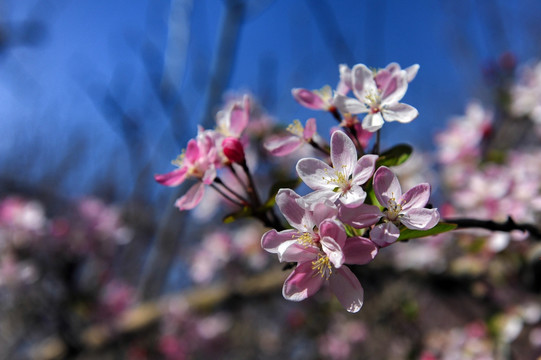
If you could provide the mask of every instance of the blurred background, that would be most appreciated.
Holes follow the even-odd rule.
[[[224,294],[221,285],[202,295],[179,295],[214,283],[195,268],[214,258],[204,256],[199,265],[193,265],[204,234],[200,225],[211,219],[211,215],[182,213],[172,206],[180,191],[157,184],[152,175],[173,170],[170,163],[196,134],[198,124],[212,129],[217,111],[233,96],[250,93],[268,118],[282,125],[316,116],[322,136],[335,123],[331,115],[302,108],[291,96],[291,88],[319,89],[327,84],[334,88],[339,80],[338,65],[363,63],[375,69],[396,61],[404,67],[419,63],[420,70],[403,101],[418,108],[420,115],[411,125],[387,124],[382,133],[382,148],[406,142],[423,152],[434,151],[433,136],[444,129],[450,116],[462,113],[472,98],[489,104],[497,101],[502,71],[511,75],[520,64],[529,64],[541,56],[541,2],[533,0],[507,1],[456,0],[451,1],[347,0],[214,0],[14,1],[0,1],[0,179],[2,230],[0,357],[5,359],[46,358],[206,358],[213,349],[232,358],[356,358],[341,350],[363,342],[375,321],[382,339],[394,339],[382,327],[396,308],[373,320],[367,315],[355,324],[344,312],[334,317],[334,308],[322,310],[321,300],[303,306],[284,302],[279,291],[283,278],[270,277],[269,290],[254,290],[254,296]],[[265,268],[269,255],[256,252],[263,228],[241,223],[241,236],[228,229],[212,234],[209,248],[226,247],[229,252],[253,256],[252,264],[237,264],[221,275],[219,284]],[[380,342],[363,355],[367,358],[420,358],[424,338],[420,332],[415,339],[401,340],[405,351],[378,357],[385,348]],[[166,306],[161,303],[124,320],[123,325],[104,325],[141,303],[163,301],[163,295],[183,297]],[[409,298],[399,304],[403,325],[414,319],[420,307]],[[251,338],[239,322],[247,324],[275,321]],[[345,332],[348,345],[324,337],[330,328],[334,334]],[[383,297],[390,300],[400,293],[398,285]],[[320,329],[305,307],[327,326]],[[196,341],[188,336],[194,328],[200,329]],[[172,324],[157,320],[165,313]],[[427,279],[436,288],[441,279]],[[285,347],[282,336],[291,337]],[[372,292],[384,291],[374,284]],[[463,307],[457,297],[453,306]],[[247,236],[255,242],[242,243]],[[399,329],[408,332],[411,324]]]

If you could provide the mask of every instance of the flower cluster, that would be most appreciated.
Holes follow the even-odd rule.
[[[372,132],[378,131],[385,121],[398,121],[406,123],[412,121],[418,114],[415,108],[398,102],[405,94],[408,84],[416,75],[419,66],[412,66],[404,71],[395,63],[377,71],[370,70],[362,63],[350,69],[344,65],[340,67],[341,78],[334,97],[330,96],[329,88],[311,92],[305,89],[293,89],[293,95],[300,104],[312,109],[329,111],[337,118],[342,119],[340,112],[350,121],[342,122],[350,136],[339,130],[333,132],[330,141],[329,163],[316,158],[302,158],[295,164],[298,177],[313,191],[302,197],[290,189],[281,189],[276,196],[276,204],[293,229],[280,231],[273,229],[262,235],[262,247],[268,252],[277,254],[281,262],[295,263],[296,267],[284,283],[283,294],[286,299],[300,301],[314,294],[327,282],[342,305],[350,312],[358,312],[363,305],[363,289],[359,281],[347,265],[363,265],[374,259],[380,249],[397,241],[402,229],[427,230],[437,226],[440,217],[437,209],[426,208],[430,194],[430,184],[419,184],[403,194],[396,175],[386,166],[378,165],[378,154],[368,154],[358,157],[358,151],[364,153],[365,149],[356,133],[358,121],[351,122],[355,114],[367,113],[362,123],[361,131]],[[305,130],[299,126],[295,139],[289,137],[280,141],[273,139],[266,144],[268,151],[278,156],[291,152],[302,143],[311,143],[315,130],[315,119],[309,119]],[[353,91],[356,99],[345,97],[349,90]],[[367,191],[374,195],[368,198]]]

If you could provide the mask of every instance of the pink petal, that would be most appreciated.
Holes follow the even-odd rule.
[[[345,258],[344,262],[348,264],[355,264],[362,265],[368,263],[374,259],[378,252],[378,248],[373,241],[367,238],[361,237],[355,237],[351,238],[348,238],[342,250],[344,254]]]
[[[273,253],[278,253],[278,247],[283,243],[292,240],[299,232],[296,230],[287,230],[279,232],[274,229],[268,231],[262,236],[261,240],[261,244],[262,248],[268,252]]]
[[[397,121],[403,123],[408,123],[415,119],[419,114],[416,108],[406,104],[400,103],[396,103],[394,104],[385,106],[383,110],[382,110],[385,120],[390,122],[393,121]]]
[[[322,223],[325,219],[335,219],[338,215],[338,210],[334,203],[330,201],[318,201],[312,209],[312,217],[314,224],[318,225]]]
[[[357,277],[352,273],[350,269],[344,266],[334,271],[329,280],[330,284],[330,288],[344,308],[349,312],[353,313],[357,312],[362,308],[364,296],[364,291]]]
[[[283,286],[282,293],[285,299],[293,301],[301,301],[313,295],[320,289],[326,279],[319,275],[312,267],[312,262],[305,262],[299,264],[293,271],[285,281]]]
[[[370,239],[380,247],[384,247],[389,245],[393,243],[398,239],[400,234],[400,230],[391,222],[386,222],[388,223],[381,224],[374,227],[370,232]]]
[[[230,117],[230,130],[233,135],[240,136],[248,124],[249,120],[249,107],[242,106],[239,104],[234,104],[231,110]],[[246,100],[245,103],[246,105]]]
[[[377,95],[377,87],[373,77],[374,73],[363,64],[356,64],[352,69],[352,90],[356,97],[363,103],[366,96],[372,93]]]
[[[205,172],[202,179],[203,183],[207,185],[211,184],[215,179],[216,177],[216,169],[213,164],[212,166],[209,167]]]
[[[402,205],[402,210],[405,211],[414,208],[423,208],[428,202],[430,196],[431,188],[429,183],[423,183],[415,186],[402,195],[400,202]]]
[[[400,218],[400,222],[410,229],[423,230],[427,230],[433,228],[439,221],[440,217],[439,212],[435,209],[418,208],[416,209],[411,209],[404,212]]]
[[[334,204],[339,198],[341,193],[339,192],[335,192],[331,189],[324,189],[320,190],[317,190],[302,197],[305,202],[312,210],[319,203],[326,201],[328,201]]]
[[[358,100],[336,93],[333,99],[333,103],[341,112],[346,113],[354,114],[365,113],[369,111],[366,105],[362,102]]]
[[[320,251],[316,246],[300,244],[297,239],[291,240],[291,239],[279,245],[277,252],[278,256],[280,262],[296,262],[301,263],[303,262],[316,260]]]
[[[333,219],[329,219],[320,223],[319,228],[319,232],[321,237],[328,237],[334,239],[341,247],[345,243],[347,236],[344,228],[341,223]]]
[[[382,166],[376,172],[374,176],[374,188],[375,194],[382,207],[387,207],[390,199],[397,201],[401,198],[402,194],[401,188],[398,180],[396,176],[388,167]]]
[[[192,139],[188,142],[187,146],[184,159],[190,164],[192,164],[196,161],[197,161],[200,155],[199,146],[196,140]]]
[[[386,69],[382,69],[377,72],[377,73],[374,78],[375,81],[377,85],[378,89],[384,89],[389,81],[390,81],[392,77],[392,73],[388,70]]]
[[[330,177],[330,176],[335,177],[335,170],[319,159],[311,158],[304,158],[299,160],[296,166],[296,171],[305,184],[314,190],[331,189],[336,187],[326,179]]]
[[[291,189],[280,189],[277,194],[275,198],[276,203],[282,213],[290,225],[296,229],[300,231],[305,231],[303,226],[306,222],[306,209],[299,205],[298,199],[302,198]]]
[[[201,182],[198,182],[192,186],[185,195],[176,200],[175,205],[180,210],[189,210],[195,208],[201,200],[203,196],[205,188],[205,184]]]
[[[315,118],[311,118],[307,120],[303,133],[303,137],[305,141],[308,141],[312,139],[317,130],[316,120]]]
[[[352,86],[351,74],[351,70],[348,66],[344,64],[340,64],[339,66],[340,80],[338,85],[336,91],[338,94],[345,95],[351,90]]]
[[[374,132],[378,130],[383,126],[384,122],[384,120],[381,114],[381,112],[376,112],[378,113],[370,113],[365,116],[362,123],[362,128],[370,132]]]
[[[297,136],[293,135],[287,136],[273,136],[268,139],[264,144],[265,149],[275,156],[284,156],[289,154],[293,152],[297,149],[305,142]]]
[[[332,135],[331,139],[330,150],[331,154],[330,154],[332,163],[335,170],[341,172],[346,175],[346,178],[353,173],[354,167],[357,162],[357,154],[355,146],[353,142],[346,134],[341,131],[335,131]]]
[[[340,246],[334,239],[328,236],[326,236],[321,238],[321,244],[323,252],[328,256],[329,260],[335,268],[341,267],[344,262],[344,255]]]
[[[326,110],[327,105],[320,97],[320,96],[309,90],[300,88],[295,88],[297,89],[292,89],[292,94],[295,100],[301,105],[311,109],[318,110]]]
[[[397,102],[402,99],[405,94],[407,90],[408,84],[405,71],[399,71],[392,76],[387,82],[382,90],[381,101],[383,105],[393,104]]]
[[[339,217],[343,222],[352,226],[360,229],[368,227],[378,222],[383,215],[379,208],[376,206],[364,204],[360,206],[355,208],[350,208],[342,206],[339,210]]]
[[[187,167],[182,167],[171,172],[164,174],[158,174],[154,175],[155,180],[159,183],[166,186],[177,186],[184,182],[186,178],[187,171]]]
[[[370,179],[374,172],[375,166],[378,156],[376,155],[363,155],[357,162],[353,174],[353,179],[352,183],[358,185],[362,185],[366,183]]]

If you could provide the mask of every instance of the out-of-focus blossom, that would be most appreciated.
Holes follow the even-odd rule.
[[[377,155],[365,155],[357,160],[357,154],[356,149],[351,139],[344,132],[337,131],[332,134],[331,141],[331,159],[333,167],[331,167],[321,160],[314,158],[305,158],[298,161],[296,168],[297,172],[300,178],[314,191],[304,197],[304,200],[310,204],[314,204],[323,200],[327,199],[333,203],[339,200],[344,205],[350,207],[357,206],[363,203],[366,197],[366,193],[361,186],[369,180],[374,171]]]
[[[475,322],[470,324],[463,328],[455,328],[448,330],[438,330],[429,333],[425,341],[425,349],[421,356],[422,359],[453,360],[457,359],[466,360],[490,360],[494,359],[493,353],[495,345],[489,335],[488,330],[484,324]]]
[[[511,98],[512,100],[510,109],[513,115],[518,116],[528,116],[536,123],[541,125],[541,62],[540,62],[532,66],[527,66],[521,69],[521,76],[519,81],[511,89]]]
[[[374,191],[380,205],[385,208],[383,212],[376,206],[363,204],[356,208],[351,209],[345,208],[340,208],[340,218],[345,222],[357,228],[364,228],[376,224],[381,218],[385,219],[383,223],[375,226],[370,232],[370,239],[380,246],[386,246],[396,241],[400,235],[400,231],[397,225],[402,224],[410,229],[425,230],[432,228],[437,224],[440,218],[437,209],[430,209],[424,208],[430,198],[430,185],[426,183],[419,184],[403,194],[396,175],[388,168],[382,165],[376,172],[374,176]]]
[[[374,132],[380,129],[383,125],[385,121],[398,121],[404,123],[410,122],[418,116],[418,112],[414,107],[399,102],[406,93],[408,85],[408,77],[414,77],[413,73],[416,74],[416,70],[409,73],[394,66],[390,67],[391,71],[387,69],[382,69],[375,73],[363,64],[358,64],[353,67],[351,72],[352,90],[357,99],[347,97],[337,93],[334,97],[334,105],[343,112],[354,114],[366,113],[362,123],[363,128],[369,131]]]
[[[216,177],[217,149],[215,145],[215,141],[209,133],[200,133],[197,139],[191,139],[188,143],[186,151],[181,154],[173,163],[179,168],[166,174],[155,175],[156,181],[163,185],[170,186],[178,186],[184,182],[187,178],[195,178],[199,181],[191,187],[186,194],[179,198],[175,205],[181,210],[186,210],[194,208],[201,200],[204,193],[205,185],[211,184]]]
[[[311,118],[307,120],[305,128],[303,127],[299,120],[294,120],[293,124],[291,124],[286,128],[290,135],[286,136],[280,136],[276,135],[270,137],[265,141],[264,146],[273,156],[284,156],[293,152],[306,143],[310,143],[316,133],[317,129],[315,118]]]
[[[33,282],[37,279],[38,273],[36,268],[31,262],[25,261],[18,261],[13,254],[5,253],[0,258],[0,289],[3,287],[16,287],[22,284],[28,284]]]
[[[355,346],[366,340],[367,332],[365,325],[357,320],[348,319],[337,314],[332,318],[332,322],[325,334],[318,339],[318,345],[320,354],[329,359],[340,360],[351,359]]]
[[[487,110],[478,102],[471,102],[466,108],[465,115],[454,117],[450,122],[447,128],[436,135],[435,139],[437,147],[437,152],[439,161],[444,164],[452,164],[458,162],[477,160],[480,155],[480,146],[483,140],[491,131],[493,120],[493,113]]]
[[[216,131],[226,137],[240,138],[243,132],[246,128],[250,119],[251,100],[248,95],[244,95],[241,100],[233,100],[225,106],[223,110],[218,111],[216,118]]]
[[[316,204],[311,211],[301,197],[291,190],[287,189],[281,189],[276,196],[276,203],[294,230],[286,230],[279,232],[273,229],[264,234],[262,238],[262,246],[266,251],[277,254],[281,262],[297,262],[297,266],[284,283],[283,294],[286,299],[294,301],[301,301],[315,294],[324,283],[328,282],[331,289],[348,312],[358,312],[363,305],[363,289],[357,278],[345,264],[365,264],[371,261],[377,254],[377,247],[368,239],[360,237],[348,238],[342,224],[335,220],[338,211],[334,205],[328,201]]]

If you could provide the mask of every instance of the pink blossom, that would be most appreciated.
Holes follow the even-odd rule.
[[[332,134],[331,139],[330,151],[333,167],[331,167],[321,160],[313,158],[302,158],[297,164],[296,169],[299,176],[309,187],[315,191],[304,197],[305,201],[312,204],[321,201],[321,199],[327,199],[333,202],[340,200],[341,203],[349,207],[357,206],[363,203],[366,197],[366,194],[361,185],[368,181],[373,174],[377,157],[376,155],[365,155],[358,160],[356,149],[352,141],[347,135],[340,131],[337,131]]]
[[[435,139],[438,147],[437,151],[438,155],[439,161],[445,164],[448,164],[459,161],[463,162],[466,161],[477,160],[480,154],[480,146],[484,138],[489,134],[493,120],[493,113],[487,110],[478,102],[472,102],[466,107],[465,116],[454,117],[451,121],[447,129],[437,134]]]
[[[311,118],[307,120],[305,128],[302,126],[299,120],[294,120],[294,122],[287,127],[287,130],[290,134],[286,136],[272,136],[265,142],[264,146],[273,156],[284,156],[289,154],[296,150],[305,143],[310,143],[316,133],[317,127],[315,118]]]
[[[181,210],[191,209],[199,203],[204,193],[204,186],[212,183],[216,176],[217,150],[215,144],[215,140],[210,133],[201,131],[196,139],[191,139],[188,143],[186,151],[181,154],[173,163],[179,168],[169,173],[159,175],[155,175],[155,180],[160,183],[167,186],[178,186],[184,182],[187,178],[197,178],[199,181],[191,187],[185,195],[178,199],[175,205]]]
[[[247,126],[250,118],[251,101],[249,95],[244,95],[241,100],[231,102],[230,104],[226,105],[226,108],[218,112],[216,116],[216,122],[217,124],[216,131],[224,136],[229,137],[239,138]]]
[[[351,78],[352,90],[357,99],[347,97],[341,94],[335,94],[333,101],[337,108],[343,112],[354,114],[367,113],[362,124],[363,128],[369,131],[374,132],[380,129],[383,125],[384,121],[398,121],[404,123],[410,122],[418,116],[418,111],[412,106],[398,102],[405,95],[408,85],[408,79],[413,77],[416,72],[412,69],[409,73],[404,70],[398,70],[395,65],[388,70],[384,69],[379,71],[375,74],[363,64],[358,64],[353,67],[351,71]]]
[[[276,196],[276,203],[290,224],[295,229],[278,232],[274,229],[265,233],[262,238],[262,246],[266,251],[277,254],[281,262],[295,262],[299,264],[286,280],[283,287],[283,295],[286,299],[294,301],[301,301],[316,293],[324,283],[328,282],[332,290],[342,305],[350,312],[358,312],[363,305],[363,288],[354,274],[343,264],[365,264],[371,261],[377,254],[377,247],[368,239],[360,237],[347,238],[345,230],[342,224],[335,219],[338,211],[334,205],[328,201],[319,203],[311,211],[303,199],[291,189],[281,189]]]
[[[354,209],[340,208],[340,218],[345,222],[361,229],[375,224],[383,217],[384,222],[374,227],[370,232],[370,239],[380,246],[386,246],[396,241],[400,234],[399,224],[404,224],[408,229],[426,230],[435,226],[440,218],[437,209],[430,209],[424,208],[430,197],[430,185],[426,183],[419,184],[403,194],[398,180],[395,174],[387,167],[381,166],[374,175],[374,191],[379,203],[385,208],[383,212],[376,206],[364,204]]]

